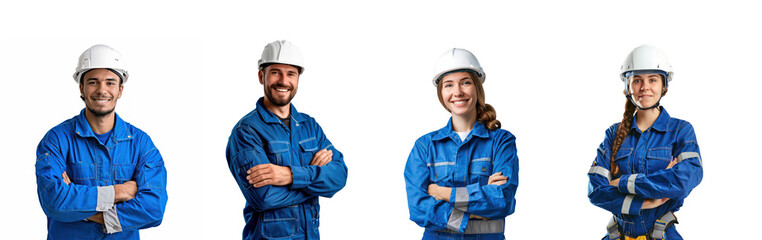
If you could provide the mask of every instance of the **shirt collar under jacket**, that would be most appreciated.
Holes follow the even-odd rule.
[[[670,118],[670,116],[667,112],[665,108],[662,106],[660,108],[660,113],[658,117],[651,127],[653,129],[657,131],[664,132],[668,131],[668,126]],[[639,132],[639,130],[637,126],[637,112],[636,115],[633,119],[633,124],[632,122],[631,130],[633,130],[637,132]]]
[[[446,126],[436,131],[432,138],[432,139],[436,141],[441,140],[448,137],[454,140],[460,138],[457,134],[452,128],[452,118],[450,118]],[[472,136],[484,138],[489,138],[489,133],[483,124],[478,121],[476,121],[470,133]]]
[[[115,122],[111,137],[118,141],[128,140],[133,137],[126,125],[127,123],[120,118],[118,114],[114,113],[115,115]],[[75,132],[78,136],[83,137],[95,137],[95,134],[92,130],[86,118],[85,113],[86,109],[82,109],[79,115],[76,117]]]
[[[277,116],[268,109],[266,107],[264,104],[264,97],[261,97],[256,104],[256,109],[264,122],[272,124],[282,123]],[[302,114],[295,109],[294,104],[290,104],[290,110],[291,118],[298,123],[302,123],[305,119]]]

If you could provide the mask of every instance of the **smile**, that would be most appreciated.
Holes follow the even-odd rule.
[[[455,101],[451,101],[452,104],[456,106],[463,106],[470,100],[459,100]]]

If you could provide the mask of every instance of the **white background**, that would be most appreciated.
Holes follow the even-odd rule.
[[[375,3],[313,1],[219,2],[212,4],[148,1],[117,3],[106,1],[59,1],[0,4],[0,107],[0,147],[2,194],[0,201],[0,239],[44,239],[47,221],[37,199],[34,171],[35,148],[46,131],[82,110],[77,86],[71,77],[80,53],[93,44],[105,43],[121,51],[129,65],[130,77],[116,110],[122,118],[149,133],[163,155],[168,171],[169,201],[162,226],[141,231],[142,239],[239,239],[244,225],[242,214],[244,199],[229,172],[224,154],[229,132],[240,117],[252,110],[263,89],[256,79],[256,63],[265,44],[284,38],[300,46],[307,62],[294,103],[298,110],[316,118],[338,150],[343,151],[349,171],[348,185],[331,199],[321,199],[321,236],[325,239],[420,239],[423,230],[409,219],[403,176],[404,165],[415,138],[446,125],[449,115],[439,104],[431,81],[435,59],[450,47],[467,48],[478,57],[488,76],[485,85],[487,103],[494,105],[504,128],[516,134],[521,169],[516,212],[507,218],[506,235],[508,239],[600,239],[610,215],[587,200],[587,172],[608,125],[620,121],[625,101],[617,74],[622,61],[631,49],[648,42],[664,49],[677,73],[662,103],[672,116],[690,121],[695,128],[705,166],[703,182],[691,193],[678,213],[679,231],[687,239],[741,238],[756,231],[759,220],[758,177],[753,177],[760,167],[758,96],[762,55],[759,6],[731,1],[716,4],[658,1],[535,1],[523,3],[386,1]]]

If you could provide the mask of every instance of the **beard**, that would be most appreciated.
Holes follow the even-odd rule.
[[[113,108],[101,111],[97,111],[89,107],[86,107],[87,110],[95,116],[98,117],[103,117],[108,115],[114,112],[115,108]]]
[[[285,106],[287,106],[294,97],[296,93],[296,88],[292,89],[290,95],[285,99],[283,99],[275,98],[272,93],[272,88],[266,87],[265,88],[265,94],[272,104],[273,104],[280,107]],[[284,86],[277,85],[275,87],[282,87]]]

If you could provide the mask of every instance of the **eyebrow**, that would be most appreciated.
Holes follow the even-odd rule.
[[[115,78],[110,77],[105,79],[107,81],[117,81],[117,79]],[[88,81],[95,80],[96,81],[100,79],[93,77],[92,77],[87,79],[84,81]]]

